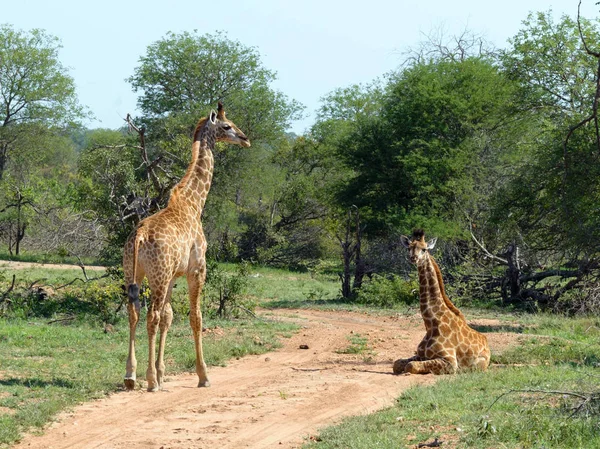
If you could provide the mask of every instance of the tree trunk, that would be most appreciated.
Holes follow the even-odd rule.
[[[3,175],[6,165],[8,153],[9,145],[5,142],[0,144],[0,181],[3,179]]]
[[[219,297],[219,307],[217,311],[217,315],[221,318],[223,318],[225,314],[225,306],[226,298],[224,293],[223,288],[220,288]]]
[[[502,296],[503,304],[507,304],[515,302],[519,298],[521,293],[520,272],[520,265],[518,259],[518,247],[515,243],[509,244],[509,246],[504,254],[503,254],[506,258],[508,266],[506,272],[506,276],[502,286]]]
[[[337,236],[339,242],[342,250],[342,255],[344,270],[339,275],[342,285],[341,292],[343,298],[348,299],[361,287],[365,272],[365,265],[361,255],[361,240],[360,217],[357,209],[353,224],[352,210],[349,210],[347,215],[344,238]],[[355,264],[354,271],[354,280],[351,287],[352,273],[352,266],[353,260]]]
[[[356,216],[356,226],[355,233],[356,231],[355,258],[355,271],[353,284],[352,289],[353,293],[360,289],[362,286],[363,279],[366,272],[366,265],[361,255],[362,230],[360,226],[360,219],[359,212],[357,209]]]
[[[342,254],[344,266],[344,270],[340,277],[342,284],[341,292],[343,298],[348,299],[351,297],[352,291],[350,286],[351,272],[350,265],[351,267],[352,255],[349,249],[349,242],[345,242],[342,245]]]

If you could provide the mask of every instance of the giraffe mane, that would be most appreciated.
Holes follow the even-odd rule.
[[[208,119],[208,116],[200,119],[197,124],[193,135],[194,136],[194,140],[196,140],[197,137],[199,132],[205,125]]]
[[[186,186],[190,179],[192,175],[193,171],[193,166],[196,161],[198,154],[197,150],[198,149],[194,150],[194,145],[198,145],[197,141],[199,133],[206,124],[209,118],[208,116],[200,119],[197,124],[193,135],[192,154],[192,159],[184,175],[176,185],[172,189],[170,194],[169,203],[174,202],[181,196],[182,189]]]
[[[438,282],[439,288],[445,303],[448,308],[456,315],[465,320],[465,318],[461,311],[454,305],[445,292],[445,288],[441,272],[437,263],[434,258],[430,256],[431,261],[435,271]]]

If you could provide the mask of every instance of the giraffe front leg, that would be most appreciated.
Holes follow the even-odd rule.
[[[426,374],[430,373],[438,375],[443,374],[451,374],[456,373],[458,366],[455,358],[444,358],[443,357],[425,360],[417,360],[409,362],[405,367],[405,372],[413,374]]]
[[[137,362],[135,354],[135,337],[136,329],[139,318],[140,309],[139,300],[136,302],[129,302],[128,307],[129,325],[130,329],[129,346],[129,350],[126,365],[126,374],[124,380],[124,387],[128,390],[133,390],[135,387]]]
[[[209,387],[210,383],[207,376],[207,369],[203,358],[202,335],[202,317],[200,303],[200,297],[206,274],[206,270],[204,266],[192,271],[187,277],[190,299],[190,323],[195,344],[196,358],[196,370],[199,380],[198,387]]]
[[[393,373],[396,374],[401,374],[405,373],[406,366],[411,362],[416,360],[420,360],[418,356],[413,356],[413,357],[406,359],[399,359],[394,362],[393,367]]]

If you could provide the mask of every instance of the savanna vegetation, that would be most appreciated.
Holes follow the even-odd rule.
[[[81,124],[91,112],[78,103],[73,80],[59,58],[60,41],[41,30],[19,31],[8,25],[0,26],[0,245],[6,259],[75,262],[81,269],[59,275],[1,269],[0,294],[0,384],[9,394],[0,398],[0,443],[15,441],[23,428],[39,425],[61,407],[116,389],[103,373],[83,386],[76,370],[119,372],[125,356],[125,307],[119,266],[124,240],[138,221],[162,208],[189,163],[191,134],[198,119],[222,100],[229,116],[252,140],[252,148],[217,147],[214,180],[203,216],[210,263],[203,312],[214,324],[227,327],[226,318],[251,318],[258,303],[270,306],[340,304],[385,308],[415,304],[415,276],[397,242],[417,226],[440,242],[436,253],[451,297],[459,306],[518,313],[519,320],[546,320],[533,326],[539,334],[552,336],[504,355],[495,363],[544,365],[499,370],[440,382],[435,387],[409,390],[394,409],[324,432],[315,445],[325,447],[375,447],[384,434],[391,444],[448,435],[465,447],[597,447],[599,422],[593,374],[600,353],[596,344],[598,321],[588,317],[600,313],[600,135],[597,110],[600,93],[600,24],[594,20],[536,12],[524,19],[521,30],[501,49],[468,31],[455,37],[431,37],[406,53],[397,70],[363,85],[342,86],[323,97],[314,125],[303,135],[288,133],[289,125],[302,114],[303,106],[272,87],[277,74],[262,63],[259,50],[230,39],[226,34],[170,33],[148,47],[128,81],[139,95],[140,116],[128,118],[122,129],[85,129]],[[75,367],[59,381],[50,365],[42,371],[27,364],[27,356],[45,364],[50,353],[68,366],[70,353],[60,350],[85,337],[113,350],[103,367]],[[249,274],[291,269],[303,284],[296,289]],[[265,327],[252,319],[238,322],[232,338],[253,340],[254,327]],[[175,289],[174,310],[181,318],[187,315],[184,284]],[[40,421],[36,392],[57,391]],[[175,369],[190,369],[189,355],[176,350],[170,362]],[[458,404],[451,395],[458,388],[470,390],[469,402]],[[536,312],[572,316],[563,321],[524,315]],[[230,348],[212,364],[250,351]],[[42,338],[48,345],[31,348],[29,340]],[[405,423],[416,423],[422,428],[416,436]],[[61,387],[78,391],[68,400]],[[173,346],[186,323],[172,333]],[[278,331],[267,326],[272,343]],[[87,265],[111,267],[93,272]],[[590,325],[571,328],[578,319]],[[540,391],[570,391],[562,396]]]

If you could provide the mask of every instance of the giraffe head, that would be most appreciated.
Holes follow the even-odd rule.
[[[225,112],[222,103],[219,101],[217,112],[212,110],[208,118],[207,124],[215,127],[216,137],[216,141],[222,141],[227,143],[239,145],[243,147],[250,147],[251,145],[249,140],[243,132],[231,121],[226,118]]]
[[[408,249],[410,260],[418,266],[427,260],[429,254],[427,250],[434,249],[437,239],[438,238],[434,238],[428,242],[425,241],[424,230],[417,229],[413,231],[412,241],[406,236],[402,235],[400,240],[401,240],[402,245]]]

